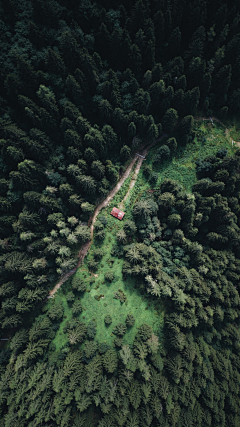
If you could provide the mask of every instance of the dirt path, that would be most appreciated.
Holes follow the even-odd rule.
[[[219,123],[224,127],[225,127],[224,123],[222,121],[215,117],[205,117],[198,116],[194,117],[195,122],[196,121],[209,120],[213,123],[215,121]],[[235,144],[239,147],[240,147],[240,141],[238,142],[233,140],[230,135],[230,130],[227,128],[225,128],[225,132],[226,136],[230,138],[231,140],[232,145]]]
[[[134,187],[136,180],[144,159],[140,157],[135,153],[134,157],[128,166],[126,170],[119,181],[116,185],[110,192],[105,200],[100,203],[96,208],[93,215],[90,228],[91,236],[91,240],[85,243],[80,250],[78,254],[78,262],[75,268],[71,270],[67,273],[63,275],[59,281],[49,293],[48,299],[53,298],[56,292],[67,279],[76,272],[77,268],[81,265],[84,259],[87,254],[92,242],[94,228],[94,224],[101,209],[109,205],[109,203],[114,196],[115,196],[126,180],[129,176],[132,170],[134,165],[137,160],[137,163],[133,177],[130,183],[128,191],[120,205],[125,201],[129,194],[131,189]],[[138,152],[141,156],[146,157],[150,149],[158,142],[164,137],[168,135],[164,134],[160,137],[159,137],[148,146],[142,149],[143,150]]]

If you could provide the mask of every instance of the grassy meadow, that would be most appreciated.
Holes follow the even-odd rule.
[[[120,221],[110,215],[112,208],[119,205],[126,194],[134,169],[122,187],[107,207],[102,210],[99,215],[104,215],[107,220],[105,239],[99,243],[94,237],[92,244],[83,264],[75,274],[87,282],[87,290],[83,294],[81,299],[83,310],[78,318],[87,324],[91,320],[96,320],[97,328],[95,340],[112,345],[115,337],[112,333],[113,328],[124,321],[129,312],[136,318],[134,326],[128,330],[123,339],[123,344],[131,344],[139,326],[143,323],[151,325],[155,334],[161,339],[161,332],[164,314],[164,308],[149,295],[145,291],[144,286],[138,284],[135,278],[129,277],[124,280],[122,272],[123,257],[120,252],[119,257],[112,250],[117,245],[116,233],[124,226],[124,220]],[[166,178],[171,178],[182,184],[184,189],[189,192],[196,180],[195,162],[198,157],[202,158],[214,154],[221,148],[228,148],[228,154],[233,154],[236,149],[231,143],[230,136],[226,134],[224,127],[217,122],[212,123],[205,121],[195,123],[195,136],[193,141],[184,147],[178,147],[173,158],[157,166],[153,166],[153,160],[159,146],[164,144],[164,139],[151,150],[145,162],[152,166],[154,172],[159,172],[159,179],[154,186],[145,178],[142,167],[139,173],[136,183],[125,203],[124,209],[125,213],[124,219],[132,219],[132,208],[136,202],[142,196],[150,189],[158,188],[161,182]],[[64,332],[64,326],[72,317],[71,309],[66,300],[66,293],[71,290],[71,278],[61,287],[56,296],[56,301],[61,300],[64,307],[64,318],[54,340],[57,350],[62,349],[67,342],[67,336]],[[94,272],[88,269],[88,262],[93,259],[93,253],[96,248],[101,248],[104,254]],[[240,135],[237,123],[232,123],[230,134],[236,141],[240,140]],[[104,275],[109,270],[114,273],[114,280],[110,283],[106,281]],[[125,302],[121,302],[113,296],[120,291],[125,295]],[[105,315],[111,315],[112,323],[107,327],[104,322]],[[53,304],[52,300],[48,300],[48,305]]]

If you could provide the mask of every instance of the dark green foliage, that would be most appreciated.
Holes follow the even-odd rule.
[[[134,222],[130,220],[126,220],[124,223],[124,224],[123,228],[126,234],[126,235],[130,236],[134,236],[133,235],[136,231],[137,230],[136,226]]]
[[[239,280],[240,276],[239,255],[240,248],[239,227],[239,153],[228,157],[226,148],[196,162],[197,181],[193,187],[194,197],[175,182],[166,179],[152,194],[139,191],[131,219],[131,200],[122,230],[116,230],[118,244],[112,249],[111,256],[124,257],[123,269],[124,277],[131,275],[138,292],[146,295],[157,311],[164,302],[163,330],[153,332],[148,325],[141,325],[132,346],[124,345],[124,324],[117,325],[121,334],[115,337],[111,347],[95,341],[96,325],[93,320],[86,325],[77,319],[83,308],[78,295],[87,289],[88,281],[82,266],[72,280],[72,290],[65,291],[74,317],[59,328],[65,309],[58,298],[44,301],[60,276],[77,265],[75,255],[90,238],[89,220],[99,199],[104,199],[118,179],[137,142],[144,146],[165,133],[176,132],[176,138],[169,135],[155,157],[156,164],[170,159],[177,147],[191,142],[195,134],[194,115],[213,116],[238,120],[240,103],[239,56],[239,2],[170,1],[102,2],[53,1],[35,0],[30,2],[3,0],[1,4],[1,47],[0,206],[0,269],[1,323],[4,348],[0,351],[0,427],[65,426],[99,427],[114,426],[239,426]],[[107,217],[99,215],[95,228],[96,243],[101,245],[106,233]],[[161,175],[144,162],[144,176],[154,185],[161,180]],[[103,246],[90,257],[88,268],[95,270],[105,250]],[[113,297],[127,303],[125,294],[119,289]],[[129,313],[125,322],[128,327],[134,321]],[[202,134],[199,141],[206,142]],[[58,328],[56,341],[52,341]]]
[[[136,339],[139,341],[145,341],[150,338],[152,334],[152,330],[151,326],[150,326],[146,324],[142,324],[138,329],[137,336],[136,334]]]
[[[160,163],[165,160],[168,160],[170,157],[170,149],[167,145],[163,145],[157,150],[156,155],[154,161],[154,163]]]
[[[127,327],[132,327],[134,324],[135,323],[135,319],[133,315],[129,313],[126,318],[125,321]]]
[[[75,299],[75,296],[73,292],[71,291],[67,293],[66,298],[66,299],[68,303],[72,303]]]
[[[172,214],[167,217],[167,221],[170,226],[170,227],[175,228],[180,224],[181,220],[181,216],[177,214]]]
[[[84,292],[86,289],[86,282],[82,279],[78,277],[75,275],[74,274],[72,281],[72,285],[73,289],[79,292]]]
[[[72,306],[72,311],[73,315],[77,315],[76,316],[80,314],[82,311],[82,305],[80,300],[75,300]]]
[[[106,271],[104,275],[105,280],[108,282],[112,282],[114,279],[114,275],[113,271],[109,270],[110,271]]]
[[[93,341],[86,341],[84,348],[84,354],[87,360],[88,359],[89,359],[93,357],[97,350],[97,343],[96,343]]]
[[[166,146],[170,149],[171,153],[174,153],[176,151],[177,147],[177,142],[175,138],[173,137],[171,138],[169,138],[166,142]]]
[[[88,338],[93,339],[94,339],[94,338],[96,334],[96,324],[95,320],[91,320],[88,324],[87,329],[87,334]]]
[[[117,324],[115,328],[113,330],[113,334],[120,336],[123,336],[126,332],[126,326],[122,323],[118,323],[120,324]]]
[[[118,336],[115,337],[113,343],[114,341],[114,346],[119,348],[122,347],[123,342],[123,338],[122,338]]]
[[[72,345],[83,342],[84,339],[87,331],[87,327],[86,326],[83,322],[79,322],[76,318],[76,320],[72,319],[74,320],[68,324],[67,330],[69,343]]]
[[[94,254],[94,259],[98,260],[98,261],[102,258],[103,254],[104,254],[102,249],[100,248],[99,248],[95,250],[93,256]]]
[[[140,220],[141,219],[146,220],[147,217],[155,215],[157,211],[157,205],[153,200],[149,199],[150,200],[143,200],[135,204],[133,211],[134,216],[138,219]]]
[[[112,373],[116,371],[118,363],[116,350],[112,349],[110,349],[104,354],[103,359],[103,365],[105,369],[108,373]]]
[[[129,147],[126,145],[125,145],[121,148],[120,153],[120,154],[123,160],[127,160],[130,156],[131,151]],[[134,134],[133,136],[135,136]]]
[[[107,343],[103,342],[104,343],[99,343],[98,346],[98,350],[100,354],[102,354],[107,353],[105,352],[109,349],[109,345]]]
[[[106,325],[108,325],[112,323],[112,319],[110,315],[106,315],[104,318],[104,321]]]
[[[164,131],[167,133],[172,132],[174,129],[177,123],[178,118],[178,114],[176,110],[172,108],[171,108],[167,110],[162,119],[162,123]]]

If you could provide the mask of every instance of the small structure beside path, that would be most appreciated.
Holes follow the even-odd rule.
[[[111,212],[111,215],[115,217],[120,220],[122,220],[125,214],[124,212],[119,209],[115,207],[114,207]]]

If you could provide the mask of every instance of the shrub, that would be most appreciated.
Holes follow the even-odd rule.
[[[167,145],[163,145],[157,150],[157,154],[156,158],[158,155],[159,160],[168,160],[170,157],[171,152],[169,147]]]
[[[82,305],[80,300],[77,300],[73,303],[72,310],[73,315],[77,315],[81,313],[82,311]]]
[[[94,260],[89,260],[88,262],[88,266],[89,270],[94,271],[95,271],[98,265],[98,264],[99,263]]]
[[[101,214],[98,218],[101,223],[102,223],[104,227],[106,226],[108,221],[106,217],[107,216],[102,215]]]
[[[218,150],[216,154],[217,157],[222,159],[227,156],[228,152],[229,151],[225,148],[222,148]]]
[[[125,232],[128,236],[132,236],[137,230],[137,228],[134,222],[135,221],[127,220],[126,220],[124,224],[124,227],[123,228]]]
[[[153,332],[151,326],[146,324],[142,324],[138,329],[138,331],[135,338],[139,341],[145,341],[151,337]]]
[[[97,232],[101,230],[103,230],[104,226],[103,226],[102,222],[98,221],[97,220],[94,224],[95,231]]]
[[[92,341],[86,341],[84,348],[84,354],[87,359],[88,359],[92,358],[97,350],[97,348],[98,346],[96,342]]]
[[[123,338],[116,336],[114,340],[114,346],[117,347],[122,347],[123,343]]]
[[[99,248],[95,250],[93,254],[94,258],[94,259],[99,260],[102,258],[103,254],[103,250]]]
[[[114,280],[114,274],[111,270],[107,270],[109,271],[106,271],[104,277],[106,281],[111,282]]]
[[[104,321],[106,325],[110,325],[112,323],[112,319],[110,315],[106,315],[104,318]]]
[[[157,183],[159,175],[157,172],[153,172],[150,177],[150,180],[149,180],[151,184],[155,185]]]
[[[75,275],[74,276],[72,280],[72,287],[75,291],[75,289],[79,292],[83,292],[85,291],[87,286],[85,281],[84,280],[80,278]]]
[[[175,152],[177,148],[177,142],[175,138],[173,137],[171,138],[169,138],[166,142],[166,146],[172,151],[170,152]]]
[[[100,354],[102,354],[106,353],[109,348],[110,348],[108,344],[104,342],[103,343],[99,343],[98,346],[98,350]]]
[[[66,299],[68,303],[72,303],[75,299],[75,296],[73,292],[71,291],[67,293],[66,298]]]
[[[103,241],[105,237],[105,230],[101,230],[99,231],[95,234],[95,238],[99,241]]]
[[[181,216],[178,214],[172,214],[167,217],[167,221],[170,227],[174,228],[178,226],[180,224],[181,220]]]
[[[116,234],[118,242],[122,244],[126,243],[127,239],[127,238],[126,234],[124,230],[120,230],[117,234],[117,236]]]
[[[135,321],[135,319],[133,315],[129,313],[126,318],[125,322],[127,327],[132,327],[134,325]]]
[[[112,333],[119,336],[123,336],[126,332],[127,328],[126,330],[126,327],[124,323],[120,323],[116,325],[112,332],[114,332]]]
[[[88,323],[87,330],[87,334],[88,338],[93,339],[94,339],[94,338],[96,334],[96,322],[93,320],[92,320]]]

